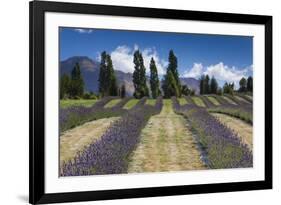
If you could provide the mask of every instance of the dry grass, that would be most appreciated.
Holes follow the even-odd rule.
[[[137,148],[133,153],[131,157],[128,169],[128,173],[143,172],[153,172],[170,171],[191,170],[206,169],[206,168],[200,158],[200,154],[191,132],[187,128],[185,119],[180,115],[175,114],[173,110],[171,100],[164,100],[164,105],[161,113],[150,118],[148,123],[141,133],[141,140]]]
[[[74,158],[78,151],[81,151],[87,146],[91,143],[100,138],[105,131],[109,128],[110,124],[116,121],[120,117],[110,117],[112,118],[107,118],[101,119],[86,123],[82,125],[67,131],[63,133],[60,137],[60,163],[64,162],[62,161],[67,161]]]
[[[248,146],[252,151],[253,147],[253,131],[252,126],[239,119],[223,114],[217,113],[213,113],[211,114],[220,120],[220,122],[221,122],[231,129],[238,135],[242,142]]]

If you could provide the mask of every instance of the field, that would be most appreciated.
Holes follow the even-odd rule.
[[[140,99],[128,98],[107,97],[97,100],[61,100],[60,105],[60,176],[99,175],[110,174],[156,172],[237,168],[245,168],[254,166],[252,152],[253,148],[252,125],[253,121],[252,112],[252,96],[240,94],[232,96],[207,95],[185,96],[179,98],[163,99],[159,97],[155,99],[144,98]]]
[[[93,99],[93,100],[80,99],[78,100],[66,99],[68,100],[60,100],[60,107],[62,108],[66,108],[76,106],[81,106],[90,107],[96,103],[94,102],[96,102],[98,101]]]

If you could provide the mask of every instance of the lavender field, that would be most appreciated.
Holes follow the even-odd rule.
[[[173,97],[166,99],[159,97],[153,100],[146,97],[139,99],[128,97],[122,98],[109,96],[92,102],[78,103],[66,106],[60,106],[59,122],[60,126],[60,176],[72,176],[118,174],[134,173],[157,172],[235,168],[248,168],[253,166],[252,123],[253,125],[252,100],[251,96],[245,94],[219,95],[208,95],[183,96],[179,98]]]

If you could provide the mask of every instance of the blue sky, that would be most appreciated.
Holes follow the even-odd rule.
[[[119,30],[92,29],[70,28],[60,28],[60,60],[64,60],[73,56],[87,56],[98,61],[100,53],[104,50],[111,54],[113,62],[114,69],[121,70],[125,72],[133,72],[133,53],[137,48],[142,52],[147,70],[149,72],[148,66],[151,57],[155,58],[160,75],[164,74],[168,61],[168,54],[170,49],[173,49],[178,59],[178,70],[181,76],[198,78],[203,74],[214,75],[221,84],[227,81],[233,81],[237,84],[240,78],[252,75],[253,69],[253,44],[252,37],[246,36],[237,36],[190,34],[159,32],[127,31]]]

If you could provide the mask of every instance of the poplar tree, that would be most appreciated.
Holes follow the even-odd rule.
[[[177,67],[177,59],[175,55],[174,54],[173,50],[170,50],[169,55],[169,63],[167,68],[167,72],[165,76],[164,77],[162,88],[164,92],[164,97],[167,98],[171,97],[172,96],[180,97],[181,95],[181,86],[178,72]]]
[[[118,94],[117,80],[116,79],[115,73],[114,71],[112,62],[111,57],[112,56],[108,55],[106,57],[107,70],[106,68],[107,72],[108,72],[106,76],[107,78],[106,80],[109,86],[108,87],[108,91],[107,93],[111,96],[117,96]]]
[[[122,98],[126,97],[126,88],[124,83],[121,87],[120,96]]]
[[[145,68],[143,59],[142,55],[138,49],[134,54],[134,67],[133,78],[133,82],[135,90],[133,95],[134,95],[135,98],[139,98],[139,99],[145,96],[149,96],[149,92],[146,83],[146,68]]]
[[[173,50],[170,50],[169,55],[169,64],[167,69],[170,70],[171,70],[171,71],[173,75],[177,85],[180,90],[180,83],[179,76],[177,68],[178,67],[177,58],[174,53]]]
[[[151,94],[154,99],[158,97],[160,95],[159,82],[158,74],[156,65],[154,60],[152,56],[150,63],[150,84]]]
[[[204,86],[205,88],[204,89],[205,93],[203,94],[209,94],[210,92],[210,88],[209,83],[210,79],[208,75],[206,75],[205,78]]]
[[[65,74],[64,73],[60,79],[60,99],[62,99],[69,96],[70,87],[71,85],[71,81],[69,75]]]
[[[107,89],[108,82],[106,82],[106,75],[107,71],[106,58],[107,55],[105,51],[104,50],[101,54],[101,56],[100,69],[98,83],[99,81],[99,92],[102,97],[106,95],[105,94]]]
[[[253,90],[253,79],[250,75],[247,80],[247,91],[252,92]]]
[[[76,63],[71,73],[71,84],[70,95],[73,97],[82,97],[84,90],[84,82],[81,73],[79,63]]]
[[[202,75],[200,79],[200,95],[206,94],[205,93],[205,75]]]
[[[244,92],[247,91],[247,81],[243,76],[239,82],[240,87],[239,90],[240,92]]]
[[[210,93],[215,94],[217,94],[218,86],[218,84],[215,78],[213,77],[215,76],[212,76],[210,84]]]
[[[111,56],[104,51],[101,54],[100,70],[99,77],[98,82],[99,80],[99,92],[102,97],[107,96],[116,96],[118,95],[118,91],[117,82],[114,70],[113,65],[111,58]]]

